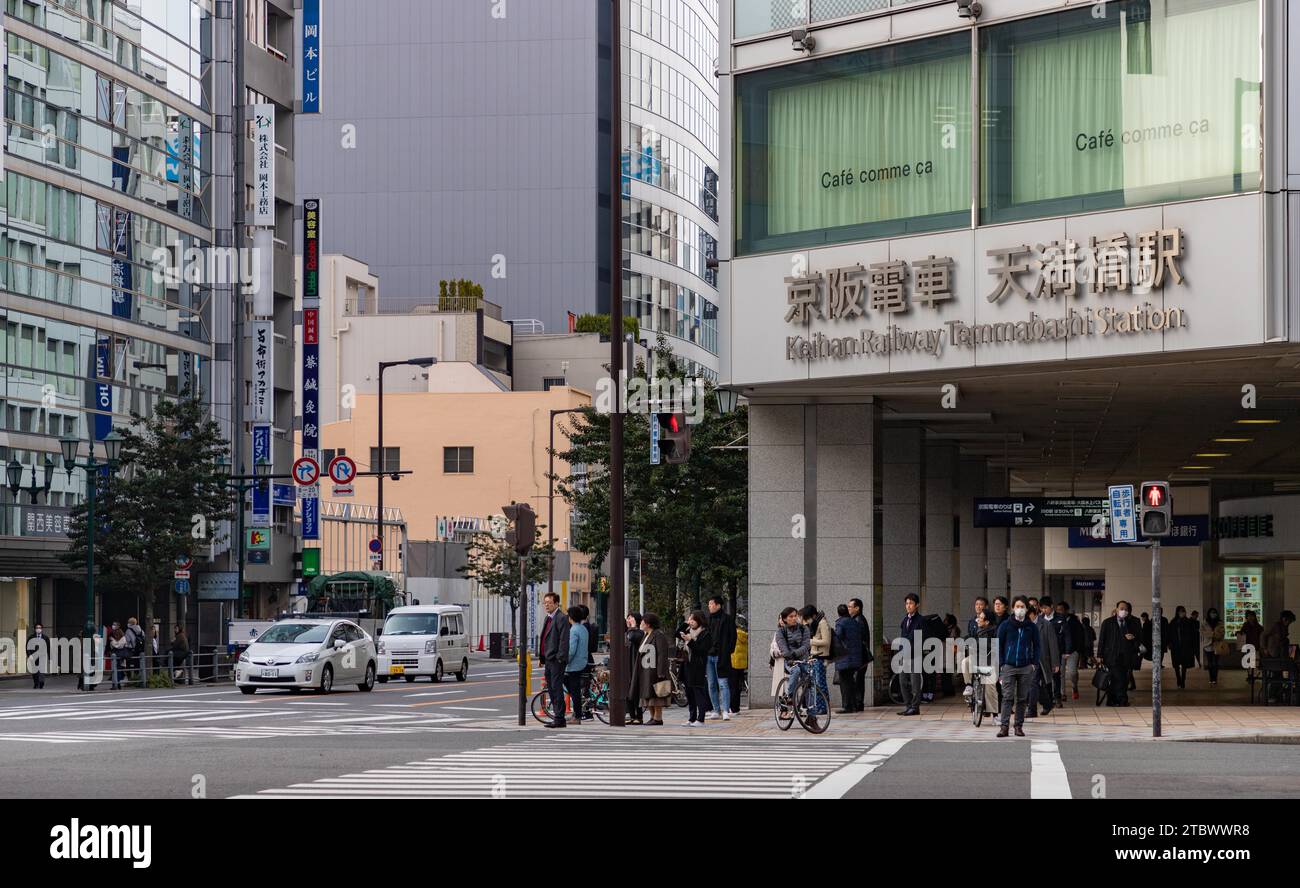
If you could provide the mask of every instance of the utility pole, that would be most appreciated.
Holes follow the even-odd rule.
[[[621,64],[620,59],[621,27],[621,0],[610,0],[610,75],[611,111],[610,146],[610,299],[610,373],[614,388],[613,411],[610,418],[610,547],[606,562],[611,581],[608,608],[608,623],[610,630],[610,725],[616,727],[625,726],[625,702],[629,677],[623,674],[628,664],[623,652],[626,627],[624,618],[625,602],[623,501],[624,497],[622,350],[623,346],[622,265],[622,165]]]

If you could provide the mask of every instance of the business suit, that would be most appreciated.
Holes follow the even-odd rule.
[[[1141,658],[1138,648],[1142,627],[1137,619],[1130,615],[1123,620],[1115,616],[1109,618],[1102,623],[1100,635],[1098,655],[1110,671],[1111,677],[1109,705],[1128,705],[1129,680],[1133,669],[1140,664]]]
[[[566,613],[558,607],[546,619],[539,637],[537,654],[544,667],[548,691],[550,697],[554,724],[561,726],[566,725],[565,710],[565,666],[568,660],[570,625]]]

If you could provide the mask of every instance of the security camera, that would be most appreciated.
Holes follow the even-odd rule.
[[[794,51],[812,51],[816,44],[815,38],[804,28],[792,29],[791,35]]]
[[[959,16],[963,18],[978,19],[982,12],[982,8],[981,4],[972,0],[956,0]]]

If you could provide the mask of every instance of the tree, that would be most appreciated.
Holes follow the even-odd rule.
[[[647,570],[647,604],[663,615],[683,611],[681,582],[686,579],[688,596],[693,598],[696,588],[728,593],[734,604],[747,572],[747,453],[741,443],[748,425],[744,407],[725,417],[718,412],[712,385],[705,385],[701,422],[691,425],[691,457],[685,464],[649,464],[649,413],[624,414],[625,535],[640,540]],[[592,555],[594,561],[604,561],[608,553],[610,481],[606,468],[610,445],[610,416],[591,407],[573,415],[569,430],[569,449],[555,454],[571,467],[585,464],[588,473],[558,478],[558,488],[577,515],[572,532],[573,547]],[[661,379],[680,379],[679,362],[660,333],[654,352],[654,377]],[[645,363],[639,361],[629,377],[648,379]],[[606,565],[605,573],[622,569],[621,565]]]
[[[135,589],[147,593],[146,626],[152,621],[155,595],[169,591],[177,557],[197,555],[199,549],[220,541],[216,528],[234,515],[229,491],[217,470],[218,461],[226,458],[228,447],[217,424],[208,417],[200,400],[187,394],[174,399],[160,400],[149,418],[133,413],[130,427],[118,430],[124,437],[116,473],[103,472],[97,479],[95,557],[97,581],[109,589]],[[70,548],[62,557],[71,567],[85,570],[87,542],[87,506],[84,502],[71,510]]]
[[[479,532],[472,535],[467,546],[467,563],[457,569],[468,578],[476,580],[483,591],[507,598],[511,611],[511,630],[518,625],[517,616],[521,592],[519,555],[504,539],[498,540],[489,532]],[[525,580],[527,584],[543,583],[547,581],[549,560],[554,551],[551,542],[542,538],[545,525],[537,524],[535,531],[534,547],[526,557]]]

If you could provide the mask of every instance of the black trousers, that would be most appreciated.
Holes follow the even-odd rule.
[[[1110,667],[1111,677],[1111,682],[1109,690],[1110,702],[1119,704],[1127,702],[1130,682],[1132,675],[1132,667],[1115,665]]]
[[[730,672],[729,693],[729,698],[730,708],[733,713],[739,713],[741,710],[741,688],[745,674],[745,670],[731,668]]]
[[[550,698],[554,723],[561,724],[566,723],[564,694],[565,690],[565,674],[562,664],[547,661],[544,665],[547,687]]]
[[[1217,682],[1219,667],[1219,655],[1208,651],[1202,653],[1203,664],[1209,673],[1211,682]]]
[[[865,705],[865,688],[868,666],[863,666],[858,669],[855,681],[856,700],[855,701],[855,711],[864,711]]]
[[[582,710],[587,684],[584,680],[586,674],[582,671],[564,673],[564,686],[568,693],[571,701],[573,718],[580,723],[582,719]],[[561,700],[558,712],[563,713],[563,701]]]
[[[689,721],[704,722],[706,713],[711,710],[711,702],[707,687],[688,686],[686,690],[687,694]]]
[[[1173,666],[1178,688],[1186,688],[1186,680],[1188,669],[1188,667],[1175,662]]]
[[[843,709],[851,712],[860,710],[864,689],[858,686],[864,676],[863,670],[859,667],[836,670],[840,688]]]

